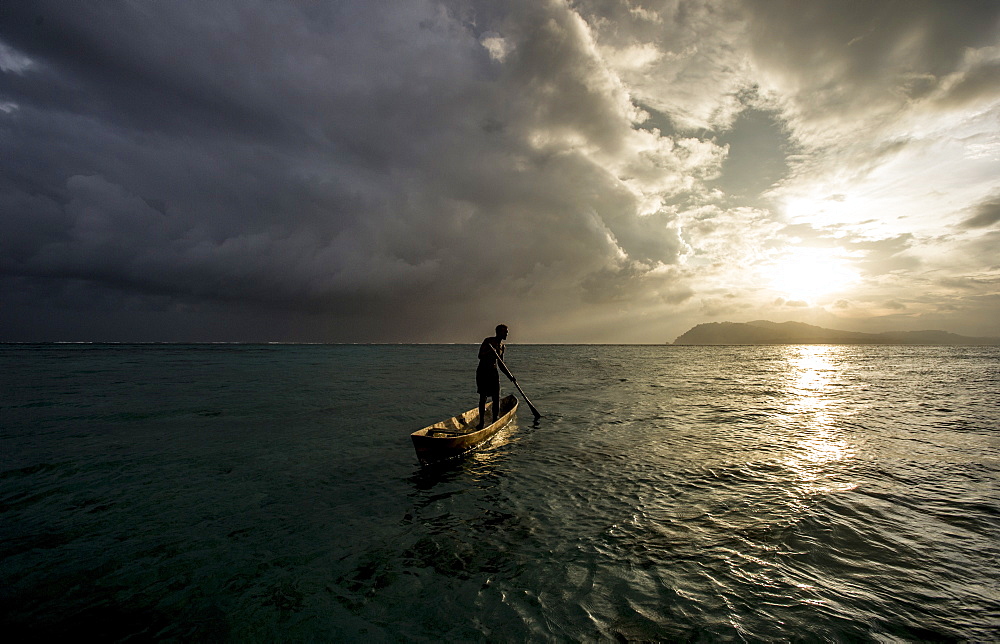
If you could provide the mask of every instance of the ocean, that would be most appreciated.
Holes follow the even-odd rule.
[[[421,468],[408,436],[412,431],[475,406],[476,345],[47,345],[0,345],[0,612],[6,641],[89,636],[105,641],[584,642],[623,641],[998,641],[1000,627],[1000,347],[842,345],[701,347],[691,346],[509,345],[505,361],[543,417],[536,422],[523,403],[514,422],[481,451],[439,467]]]

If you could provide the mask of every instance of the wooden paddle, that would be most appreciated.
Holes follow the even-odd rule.
[[[511,374],[510,378],[513,383],[524,399],[534,416],[536,420],[541,417],[541,415],[534,406],[525,394],[517,382],[513,377],[511,373],[491,343],[489,346],[496,356],[499,362],[503,367],[507,374]]]

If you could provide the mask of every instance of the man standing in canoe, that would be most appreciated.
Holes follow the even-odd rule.
[[[493,421],[498,420],[499,410],[500,384],[499,374],[497,370],[498,356],[500,368],[509,379],[516,384],[516,380],[507,369],[502,360],[505,348],[503,341],[508,337],[508,329],[506,325],[500,323],[496,328],[496,336],[484,338],[478,353],[479,362],[476,373],[476,380],[479,397],[479,429],[485,426],[485,412],[486,400],[488,396],[492,398],[493,406]]]

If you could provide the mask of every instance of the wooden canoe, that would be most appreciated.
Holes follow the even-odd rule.
[[[425,465],[453,458],[474,450],[484,445],[499,431],[508,424],[515,414],[518,403],[515,395],[508,395],[500,400],[500,413],[497,421],[478,430],[479,412],[478,407],[459,415],[413,432],[411,438],[419,460]],[[492,402],[488,402],[486,406],[487,419],[492,417]]]

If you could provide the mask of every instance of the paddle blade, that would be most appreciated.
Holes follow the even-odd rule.
[[[528,405],[536,420],[541,417],[541,415],[534,406],[528,398],[524,393],[519,384],[514,381],[515,386],[524,399],[527,405]]]

